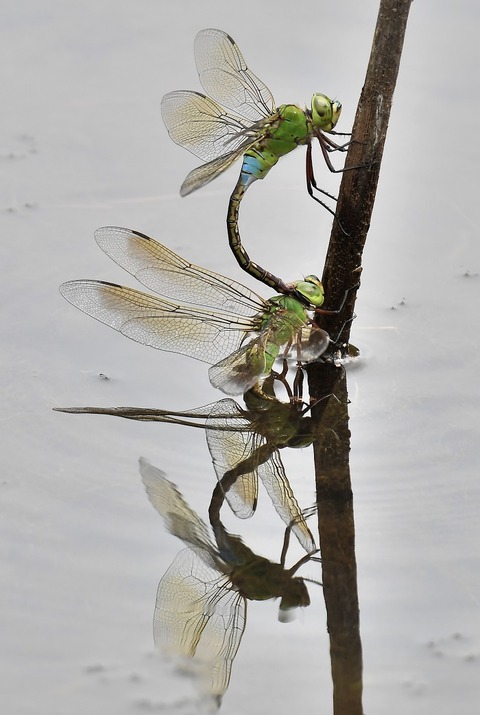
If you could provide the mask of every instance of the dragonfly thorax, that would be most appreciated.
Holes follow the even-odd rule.
[[[325,95],[317,93],[313,95],[311,103],[311,111],[313,124],[315,128],[327,132],[332,131],[336,125],[340,116],[342,107],[341,103],[337,101],[333,101]]]

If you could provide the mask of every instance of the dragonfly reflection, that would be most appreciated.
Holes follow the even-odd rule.
[[[193,672],[197,673],[203,688],[218,707],[229,683],[232,665],[245,629],[247,600],[264,600],[280,598],[279,620],[286,620],[285,615],[293,608],[310,605],[310,598],[303,578],[294,576],[295,572],[313,556],[309,553],[288,570],[284,567],[285,546],[282,552],[282,563],[275,563],[255,554],[236,536],[229,535],[219,520],[214,526],[215,544],[211,538],[207,526],[187,504],[174,484],[167,480],[163,473],[145,460],[140,459],[140,471],[150,501],[163,518],[167,529],[189,546],[179,553],[159,583],[154,614],[154,638],[157,645],[171,654],[189,658]]]
[[[302,546],[308,553],[315,549],[315,543],[290,485],[278,450],[285,447],[306,447],[313,442],[311,419],[299,403],[284,403],[277,400],[261,400],[253,391],[244,396],[248,409],[243,409],[233,400],[228,398],[191,410],[181,411],[128,407],[101,408],[87,407],[55,408],[59,411],[74,413],[107,414],[140,421],[154,421],[184,425],[205,429],[207,442],[218,480],[223,484],[226,500],[235,514],[242,519],[251,517],[256,509],[258,498],[258,482],[260,478],[276,509],[285,524],[289,525]]]

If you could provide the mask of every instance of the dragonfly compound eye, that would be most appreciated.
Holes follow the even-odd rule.
[[[324,301],[324,292],[322,283],[316,275],[309,275],[302,281],[295,282],[295,289],[302,295],[306,297],[312,306],[320,307]]]
[[[341,111],[341,102],[330,100],[326,95],[320,94],[314,94],[312,98],[311,109],[313,122],[316,127],[325,131],[332,131],[338,121]]]

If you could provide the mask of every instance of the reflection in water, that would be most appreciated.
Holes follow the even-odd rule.
[[[258,497],[258,479],[260,478],[276,509],[286,525],[290,527],[304,549],[308,552],[314,551],[315,542],[303,516],[288,480],[278,449],[289,446],[294,448],[309,446],[313,441],[311,418],[305,415],[304,405],[294,401],[284,403],[273,398],[273,377],[264,383],[264,389],[268,389],[269,399],[264,399],[252,391],[243,395],[248,409],[242,409],[234,400],[227,398],[205,406],[182,412],[155,409],[124,407],[110,408],[78,407],[56,409],[72,413],[89,413],[113,415],[135,420],[180,424],[205,429],[207,441],[218,480],[222,481],[226,499],[234,513],[241,518],[249,518],[255,513]]]
[[[204,687],[218,704],[228,685],[232,663],[243,635],[246,599],[260,600],[277,597],[282,598],[280,614],[286,621],[290,607],[309,604],[304,579],[293,578],[293,572],[315,552],[315,542],[286,477],[279,450],[285,447],[301,447],[314,444],[317,467],[317,504],[322,562],[322,577],[330,638],[335,715],[362,715],[362,658],[359,628],[352,493],[348,469],[349,435],[345,371],[332,362],[324,364],[320,381],[309,375],[310,388],[315,397],[310,418],[304,405],[293,399],[285,404],[273,398],[274,377],[270,376],[263,386],[270,391],[270,399],[264,399],[255,390],[244,394],[245,410],[230,398],[187,411],[126,407],[110,408],[78,407],[57,409],[72,413],[108,414],[134,420],[179,424],[204,429],[218,479],[209,507],[209,517],[215,538],[213,543],[205,525],[185,503],[174,487],[153,467],[143,464],[142,471],[152,501],[165,519],[169,530],[191,547],[179,555],[161,581],[157,598],[155,639],[173,653],[187,656],[200,674]],[[244,518],[253,514],[257,504],[258,478],[262,480],[279,514],[288,526],[279,565],[254,554],[240,539],[226,532],[219,516],[226,500],[237,515]],[[285,570],[284,565],[291,530],[308,553],[295,567]]]
[[[309,388],[318,399],[332,394],[336,399],[325,399],[322,404],[326,406],[321,415],[317,415],[316,408],[312,408],[312,417],[315,433],[314,448],[319,534],[322,559],[322,579],[327,618],[327,627],[330,640],[331,667],[333,684],[333,715],[363,715],[362,696],[362,648],[360,634],[353,499],[349,462],[350,440],[348,413],[348,396],[345,370],[339,370],[331,363],[325,363],[309,372]]]
[[[172,654],[189,658],[192,671],[198,676],[202,689],[218,707],[229,683],[232,665],[245,628],[247,600],[265,600],[280,597],[279,620],[288,620],[284,617],[293,608],[309,605],[311,601],[303,578],[294,576],[299,567],[311,558],[312,554],[307,555],[288,570],[283,567],[288,544],[288,528],[280,563],[274,563],[252,552],[239,537],[228,534],[219,518],[212,525],[216,543],[211,540],[207,526],[188,505],[174,485],[156,468],[141,458],[140,471],[150,501],[163,518],[168,530],[187,544],[188,548],[180,552],[161,580],[158,588],[154,618],[154,635],[156,644]]]

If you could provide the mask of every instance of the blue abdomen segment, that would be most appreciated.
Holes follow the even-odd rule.
[[[263,179],[272,167],[277,163],[278,159],[273,153],[266,151],[260,151],[255,149],[251,149],[244,154],[240,177],[241,183],[245,188],[258,179]]]

